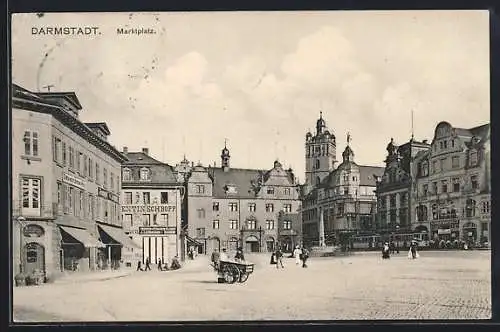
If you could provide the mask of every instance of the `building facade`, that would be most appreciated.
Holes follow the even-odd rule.
[[[109,130],[105,123],[84,123],[79,120],[79,113],[83,108],[74,92],[47,93],[34,93],[13,84],[12,103],[12,184],[13,251],[14,273],[22,272],[29,273],[36,269],[44,271],[50,277],[64,270],[82,271],[119,266],[122,244],[114,237],[123,236],[120,208],[121,163],[127,159],[108,142]],[[113,236],[106,234],[111,229]]]
[[[491,176],[490,153],[490,123],[469,129],[452,127],[448,122],[441,122],[436,126],[433,140],[427,152],[418,154],[415,160],[416,172],[415,177],[416,185],[414,199],[414,210],[412,214],[412,226],[428,231],[434,241],[465,241],[471,243],[478,243],[491,242],[490,228],[491,224]]]
[[[239,245],[247,252],[273,251],[278,244],[279,226],[280,221],[289,224],[291,220],[282,220],[278,218],[280,211],[290,214],[298,211],[300,204],[298,187],[292,169],[285,170],[279,161],[275,161],[273,167],[269,170],[230,168],[230,152],[225,146],[221,155],[221,167],[204,167],[200,165],[194,166],[190,173],[186,182],[187,201],[186,205],[188,229],[188,235],[201,244],[198,251],[205,253],[226,248],[231,251],[235,250]],[[286,230],[295,232],[294,239],[296,244],[300,242],[299,230],[290,228]],[[297,221],[292,226],[298,228]]]
[[[414,166],[414,161],[417,156],[429,150],[430,146],[426,140],[420,142],[411,138],[410,141],[398,147],[392,138],[390,142],[387,146],[386,166],[383,176],[378,179],[376,191],[377,201],[376,232],[381,234],[398,233],[396,232],[410,233],[415,230],[415,226],[412,222],[412,216],[414,216],[414,200],[416,189],[415,183],[416,169]],[[417,231],[426,230],[420,227]]]
[[[302,201],[303,240],[306,245],[313,246],[322,246],[336,243],[354,233],[373,231],[374,225],[374,218],[376,211],[376,197],[375,193],[377,177],[383,174],[384,167],[357,165],[354,160],[354,152],[349,145],[351,135],[348,135],[346,147],[342,154],[342,163],[334,169],[335,157],[330,154],[335,153],[335,149],[329,148],[324,151],[329,153],[330,166],[326,176],[318,175],[320,182],[303,192]],[[310,151],[306,150],[306,165],[310,164],[309,160],[311,156]],[[326,127],[324,120],[320,117],[316,124]],[[306,137],[306,145],[311,139],[309,133]],[[330,138],[334,136],[328,132],[323,131],[323,135],[327,133]],[[317,151],[322,155],[322,147]]]
[[[153,263],[161,262],[168,263],[176,256],[182,257],[183,245],[181,234],[181,203],[183,199],[184,191],[182,181],[178,181],[174,168],[151,157],[147,148],[143,148],[141,152],[131,152],[125,147],[122,152],[129,160],[122,165],[122,203],[121,210],[124,230],[137,246],[129,249],[124,255],[126,265],[135,265],[139,261],[144,263],[148,260]]]

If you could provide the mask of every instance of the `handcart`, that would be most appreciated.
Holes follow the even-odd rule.
[[[253,263],[241,261],[242,262],[232,261],[219,261],[217,265],[216,270],[218,273],[218,283],[227,283],[231,284],[237,282],[242,283],[246,282],[249,276],[254,270],[254,265]]]

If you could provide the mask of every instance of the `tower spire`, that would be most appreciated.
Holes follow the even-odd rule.
[[[347,132],[347,145],[349,146],[350,145],[351,137],[350,132]]]
[[[414,137],[414,111],[412,107],[411,112],[411,138],[413,141]]]

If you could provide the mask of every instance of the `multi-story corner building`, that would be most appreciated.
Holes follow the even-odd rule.
[[[491,208],[491,177],[490,154],[490,123],[469,129],[452,127],[448,122],[440,122],[436,127],[430,149],[426,152],[418,154],[415,159],[416,170],[416,191],[412,224],[430,233],[433,240],[464,240],[468,242],[490,242]]]
[[[108,142],[109,130],[105,123],[82,123],[78,117],[82,107],[74,92],[34,93],[13,84],[12,103],[12,176],[13,250],[14,273],[23,272],[29,273],[36,269],[44,271],[49,278],[63,270],[85,270],[108,267],[120,260],[123,235],[120,211],[121,163],[127,159]]]
[[[384,168],[382,167],[357,165],[354,160],[354,153],[349,144],[351,138],[348,134],[347,145],[342,154],[343,162],[335,169],[335,140],[334,135],[321,129],[327,126],[321,116],[317,123],[317,135],[327,135],[330,139],[330,147],[324,149],[328,156],[329,163],[325,165],[326,177],[321,168],[322,163],[311,163],[311,151],[306,149],[306,173],[308,166],[319,164],[321,172],[311,173],[321,180],[303,194],[302,201],[303,238],[306,245],[318,245],[322,246],[328,243],[335,242],[341,235],[372,230],[376,206],[376,197],[374,191],[376,187],[376,178],[382,175]],[[309,132],[306,136],[306,146],[312,141]],[[313,152],[323,153],[323,148],[313,148]]]
[[[123,153],[129,160],[122,165],[122,205],[121,209],[124,230],[136,244],[136,248],[129,248],[124,255],[124,260],[127,265],[135,265],[139,260],[144,264],[148,258],[153,264],[159,261],[163,263],[168,262],[175,256],[183,257],[183,244],[181,234],[181,205],[184,193],[183,183],[178,179],[173,167],[150,157],[148,148],[143,148],[141,152],[129,152],[127,147],[123,148]]]
[[[428,150],[430,147],[426,140],[420,142],[413,139],[413,136],[410,141],[398,147],[392,138],[386,149],[388,153],[385,161],[386,165],[384,173],[382,177],[378,179],[376,192],[377,198],[377,205],[376,230],[380,234],[399,232],[410,233],[415,230],[415,225],[411,223],[414,208],[413,204],[416,191],[415,182],[416,169],[414,166],[414,161],[416,156]]]
[[[278,212],[292,213],[297,212],[300,204],[298,186],[294,175],[291,169],[285,170],[279,161],[275,161],[273,166],[270,170],[248,169],[234,168],[230,167],[230,152],[225,146],[221,155],[221,167],[204,167],[200,165],[194,166],[189,175],[186,183],[187,191],[187,212],[188,234],[201,244],[198,251],[205,253],[224,248],[235,250],[238,246],[242,246],[246,252],[270,251],[275,249],[278,242]],[[296,233],[294,243],[300,242],[299,229],[291,229]],[[281,220],[288,225],[290,220]],[[297,223],[293,223],[294,227],[298,227]]]

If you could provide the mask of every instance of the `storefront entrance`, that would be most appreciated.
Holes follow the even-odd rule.
[[[259,252],[259,242],[257,238],[255,236],[251,235],[252,236],[248,236],[245,241],[246,247],[247,248],[245,248],[247,252]]]
[[[24,272],[28,274],[32,274],[34,270],[45,271],[45,248],[38,243],[33,242],[25,245],[24,252],[25,252],[24,259]]]
[[[270,237],[266,241],[266,248],[268,252],[273,252],[275,249],[275,243],[274,239]]]
[[[463,229],[463,238],[466,242],[471,243],[475,243],[477,240],[477,228],[476,224],[472,222],[467,222],[469,223],[464,224]]]

